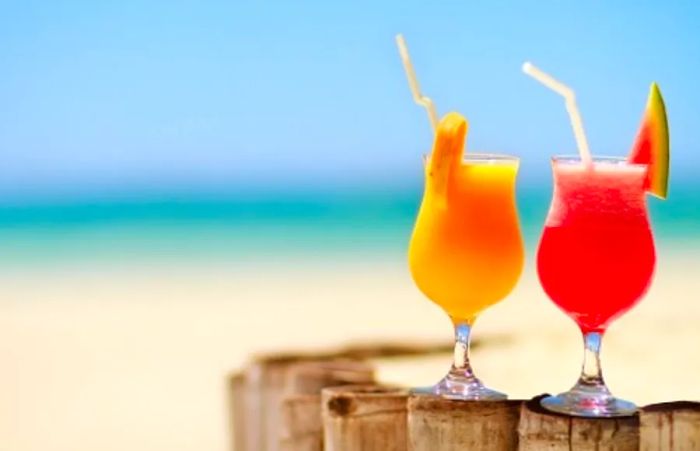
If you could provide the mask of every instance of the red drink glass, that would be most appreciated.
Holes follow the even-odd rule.
[[[578,157],[554,157],[553,161],[554,189],[552,202],[538,250],[537,263],[539,278],[543,288],[552,301],[577,323],[584,337],[584,362],[580,378],[571,390],[560,395],[543,399],[541,404],[547,409],[572,415],[590,417],[609,417],[632,415],[636,410],[634,404],[613,397],[603,381],[599,358],[601,339],[607,327],[612,321],[635,305],[648,290],[655,266],[655,251],[646,204],[645,180],[647,165],[631,164],[624,159],[607,157],[594,158],[591,166],[584,165]]]

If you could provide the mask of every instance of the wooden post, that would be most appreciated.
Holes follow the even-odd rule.
[[[281,420],[279,432],[279,449],[283,451],[323,451],[323,431],[321,413],[321,389],[327,387],[352,384],[370,384],[374,382],[374,371],[371,366],[362,362],[342,361],[302,363],[292,366],[289,371],[285,385],[284,396],[281,406]]]
[[[246,378],[244,373],[239,372],[233,374],[229,379],[229,401],[231,408],[231,423],[230,423],[233,440],[232,446],[234,451],[243,451],[247,450],[247,446],[246,442],[247,438],[246,423],[247,408],[246,403]]]
[[[643,408],[640,413],[640,450],[645,451],[700,451],[700,402],[679,401],[652,405]]]
[[[409,451],[431,451],[438,450],[445,451],[470,450],[479,451],[483,450],[504,451],[517,450],[518,443],[517,428],[521,401],[462,401],[445,399],[434,395],[414,394],[408,398],[408,419]]]
[[[276,439],[271,441],[270,437],[277,437],[280,410],[278,406],[280,405],[288,367],[297,359],[267,359],[258,361],[250,365],[246,373],[249,404],[249,408],[247,420],[248,424],[247,429],[249,433],[246,441],[247,451],[273,451],[277,449]]]
[[[401,389],[367,385],[365,386],[351,386],[327,388],[322,390],[322,413],[325,451],[407,451],[406,406],[407,392]]]
[[[547,395],[542,395],[523,404],[518,429],[520,451],[530,451],[549,450],[553,451],[586,450],[634,451],[639,450],[639,416],[599,419],[592,419],[567,416],[547,411],[540,406],[540,400]]]

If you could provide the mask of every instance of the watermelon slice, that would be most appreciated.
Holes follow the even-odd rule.
[[[656,83],[652,83],[650,90],[644,115],[633,147],[628,157],[630,163],[644,164],[648,165],[648,171],[646,183],[646,188],[649,193],[663,199],[667,198],[669,173],[669,159],[670,153],[668,125],[664,102],[660,91]]]

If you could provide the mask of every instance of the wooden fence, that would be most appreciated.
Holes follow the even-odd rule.
[[[476,402],[447,400],[429,395],[412,395],[405,388],[380,385],[375,382],[373,366],[366,360],[376,357],[405,356],[450,351],[451,345],[405,346],[384,346],[354,347],[321,354],[290,354],[258,357],[243,371],[232,376],[229,381],[233,444],[234,451],[391,451],[512,450],[535,451],[543,450],[676,451],[700,451],[700,403],[683,401],[645,406],[636,416],[614,419],[590,419],[569,417],[545,411],[539,405],[540,396],[529,400],[485,401]]]

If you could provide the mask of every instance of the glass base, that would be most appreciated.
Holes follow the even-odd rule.
[[[507,399],[507,395],[503,393],[490,389],[484,386],[478,378],[470,378],[458,379],[448,375],[437,384],[431,387],[414,388],[410,391],[415,394],[436,395],[447,399],[460,400],[503,400]]]
[[[615,398],[607,390],[603,392],[587,389],[578,385],[568,392],[553,396],[546,397],[540,401],[541,406],[548,410],[559,413],[574,416],[592,418],[604,418],[633,416],[637,411],[636,405],[628,401]]]

